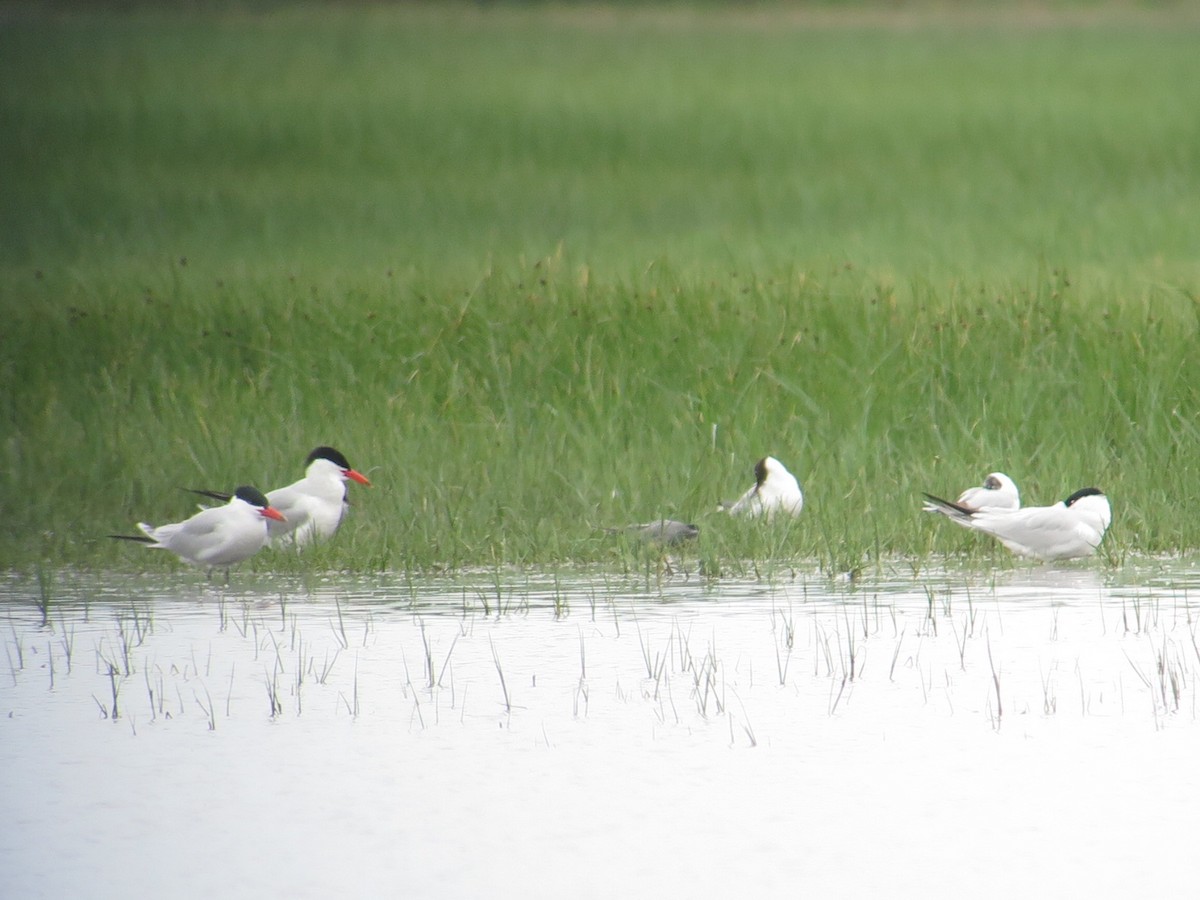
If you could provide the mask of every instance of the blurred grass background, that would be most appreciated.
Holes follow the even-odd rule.
[[[704,526],[699,552],[712,572],[760,558],[814,559],[841,569],[883,555],[953,552],[991,559],[988,544],[919,514],[918,491],[952,494],[996,468],[1015,477],[1027,503],[1049,503],[1088,483],[1104,487],[1116,507],[1108,558],[1199,546],[1200,368],[1195,360],[1200,274],[1200,14],[1173,4],[829,5],[215,4],[194,8],[5,5],[0,33],[0,404],[0,562],[125,565],[132,554],[101,535],[188,514],[192,502],[176,486],[281,485],[297,478],[309,448],[331,442],[377,485],[353,492],[353,520],[307,564],[347,568],[459,566],[613,559],[613,543],[597,527],[672,515]],[[779,456],[806,486],[805,515],[787,530],[746,527],[710,512],[749,485],[755,458]],[[264,554],[254,566],[294,565]]]

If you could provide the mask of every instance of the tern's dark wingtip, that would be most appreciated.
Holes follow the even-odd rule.
[[[958,514],[965,516],[971,516],[976,511],[971,508],[926,492],[922,492],[927,501],[935,505],[939,510],[947,513]]]
[[[134,535],[110,534],[106,536],[112,539],[131,541],[142,543],[155,543],[155,539],[142,535]]]
[[[227,502],[231,499],[233,495],[227,492],[223,492],[204,489],[180,488],[180,490],[186,492],[206,497],[223,502]]]

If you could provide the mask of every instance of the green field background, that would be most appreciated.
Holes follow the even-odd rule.
[[[220,4],[182,11],[166,6],[0,5],[0,565],[173,566],[103,535],[142,521],[175,521],[195,507],[177,487],[278,486],[299,477],[306,452],[321,442],[338,446],[376,485],[352,491],[353,515],[335,541],[303,561],[262,553],[250,567],[421,568],[630,560],[602,527],[669,515],[702,525],[697,554],[714,573],[772,560],[845,568],[879,559],[996,558],[989,543],[919,513],[919,491],[953,494],[997,468],[1017,479],[1027,503],[1049,503],[1093,483],[1111,495],[1115,514],[1105,560],[1200,547],[1200,353],[1200,17],[1181,4],[967,5]],[[800,477],[809,503],[799,522],[767,530],[713,512],[751,484],[753,461],[770,452]]]

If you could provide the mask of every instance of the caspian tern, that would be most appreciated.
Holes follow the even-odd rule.
[[[202,510],[185,521],[157,526],[137,523],[144,535],[109,535],[114,538],[140,542],[153,549],[167,549],[186,562],[206,569],[227,568],[252,556],[266,544],[268,539],[267,522],[282,521],[284,517],[259,490],[250,486],[238,487],[225,505]]]
[[[366,477],[352,468],[343,454],[332,447],[322,446],[315,449],[307,456],[305,477],[287,486],[269,491],[266,496],[272,506],[283,514],[284,521],[269,523],[269,543],[303,547],[317,540],[327,540],[338,530],[347,506],[347,479],[367,486],[371,483]],[[194,490],[191,492],[224,500],[228,496],[214,491]]]
[[[756,483],[734,503],[726,507],[731,515],[765,516],[770,519],[778,512],[794,516],[799,515],[803,507],[804,498],[799,483],[783,464],[773,457],[768,456],[759,460],[754,467]]]
[[[1017,509],[1020,505],[1019,491],[1015,483],[1005,473],[993,472],[988,475],[982,485],[966,489],[957,498],[956,505],[976,511],[987,509]],[[930,503],[925,503],[924,511],[939,512],[939,508]]]
[[[1111,521],[1111,507],[1108,499],[1098,488],[1090,487],[1075,492],[1065,500],[1050,506],[1013,509],[974,509],[927,494],[926,498],[935,509],[960,525],[992,535],[1014,553],[1043,560],[1059,560],[1089,556],[1095,553]]]
[[[622,532],[632,535],[645,542],[666,545],[673,545],[698,537],[700,529],[695,525],[668,519],[661,519],[648,523],[631,525],[618,529],[606,529],[611,533],[618,533]]]

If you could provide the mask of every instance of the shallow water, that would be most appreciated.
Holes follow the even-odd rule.
[[[1197,772],[1200,570],[1180,563],[1141,563],[1114,575],[1089,566],[1004,569],[991,575],[901,571],[848,583],[806,573],[772,582],[590,575],[238,579],[222,591],[191,577],[53,574],[44,611],[38,581],[11,576],[1,583],[0,790],[7,816],[0,840],[4,896],[365,896],[443,897],[778,896],[956,896],[1181,894],[1194,883],[1192,818],[1200,790]]]

